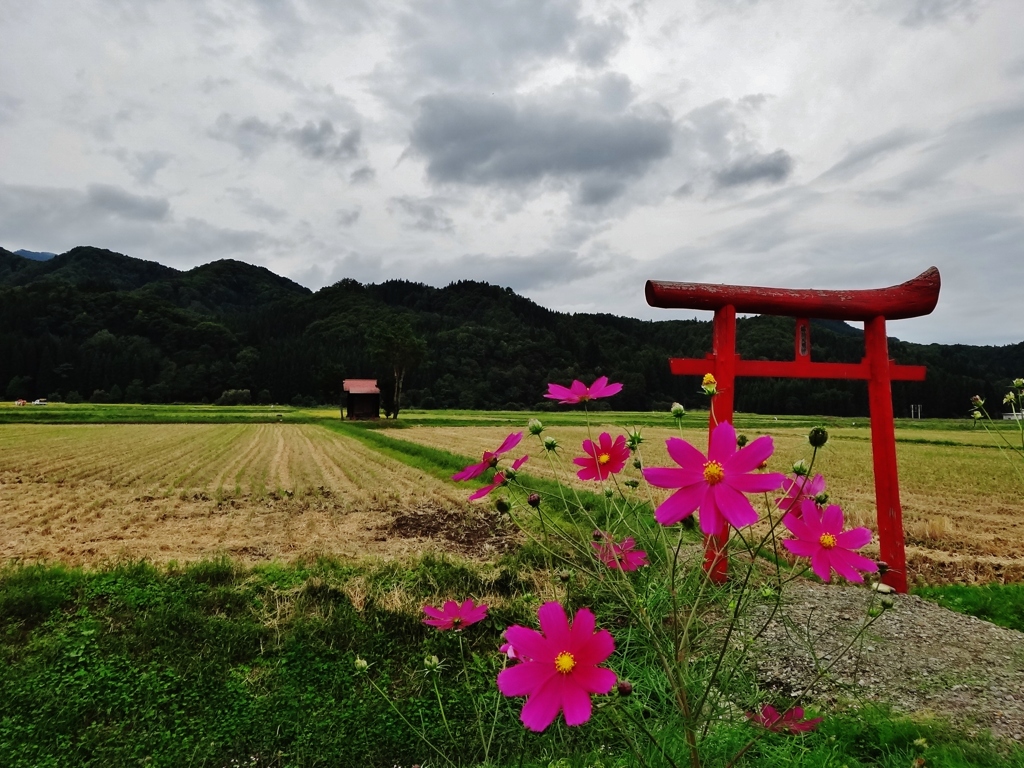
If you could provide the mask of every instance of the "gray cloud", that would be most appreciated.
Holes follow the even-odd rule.
[[[223,113],[217,119],[209,134],[214,138],[232,144],[247,158],[254,158],[265,151],[279,138],[280,132],[278,128],[255,117],[249,117],[238,120],[228,114]]]
[[[405,225],[418,230],[432,232],[449,232],[453,230],[454,223],[441,206],[432,203],[407,196],[391,198],[388,210],[397,215],[404,221]]]
[[[254,218],[274,224],[278,224],[288,219],[288,212],[282,209],[269,204],[250,190],[242,188],[229,188],[227,192],[241,210]]]
[[[736,100],[719,99],[694,109],[684,115],[677,129],[678,161],[683,183],[675,182],[676,188],[671,194],[677,198],[701,193],[701,197],[710,197],[718,193],[758,184],[781,184],[791,177],[795,162],[789,152],[780,148],[766,153],[760,145],[758,132],[751,129],[762,117],[758,114],[770,100],[763,94],[751,94]]]
[[[959,169],[969,164],[978,162],[1018,141],[1024,129],[1024,98],[998,107],[984,109],[948,125],[934,133],[920,151],[915,153],[913,166],[880,185],[865,192],[865,199],[875,199],[887,203],[904,199],[917,192],[932,190]]]
[[[160,151],[151,151],[129,152],[121,148],[112,153],[124,166],[137,183],[144,185],[152,184],[157,173],[165,167],[174,157],[171,153]]]
[[[22,103],[22,100],[6,93],[0,93],[0,126],[12,122]]]
[[[898,129],[869,140],[861,142],[850,148],[846,155],[822,174],[820,179],[832,181],[847,181],[874,166],[884,158],[895,152],[921,140],[922,136],[917,133],[903,129]]]
[[[718,187],[734,187],[762,182],[778,184],[786,180],[792,172],[793,159],[786,151],[779,149],[771,153],[755,153],[740,158],[715,173],[714,178]]]
[[[361,214],[361,210],[357,205],[356,207],[339,209],[336,213],[336,219],[339,226],[346,228],[353,226],[359,219]]]
[[[961,18],[973,20],[981,10],[980,3],[976,0],[908,0],[894,5],[906,7],[905,15],[901,18],[901,24],[910,27],[922,27],[934,24],[944,23],[954,18]]]
[[[192,264],[230,256],[253,262],[255,250],[272,245],[272,241],[262,233],[222,228],[194,218],[179,223],[172,218],[167,201],[159,198],[135,195],[110,185],[91,185],[84,190],[0,184],[0,241],[32,249],[61,253],[77,245],[96,245],[141,258],[156,259],[172,265]]]
[[[373,180],[377,173],[369,166],[363,166],[356,169],[351,173],[349,178],[350,182],[355,185],[367,183]]]
[[[501,0],[415,0],[400,18],[396,30],[403,75],[412,78],[426,78],[448,84],[480,85],[514,81],[524,72],[551,58],[575,58],[590,66],[601,65],[625,41],[626,35],[617,18],[601,21],[582,15],[578,0],[522,0],[513,4]]]
[[[599,67],[605,65],[610,57],[627,39],[627,35],[623,27],[624,20],[620,18],[601,22],[588,21],[582,24],[574,46],[574,52],[581,62],[590,67]]]
[[[308,121],[303,127],[288,130],[283,133],[284,138],[294,145],[302,154],[311,159],[332,162],[344,162],[358,156],[361,148],[361,130],[357,127],[349,129],[340,135],[329,120],[325,119],[316,124]]]
[[[166,219],[171,209],[166,199],[155,197],[134,195],[114,186],[97,184],[87,186],[86,199],[86,207],[96,211],[128,219],[146,221],[160,221]]]
[[[593,108],[582,110],[531,100],[497,99],[465,94],[448,94],[423,98],[411,135],[412,150],[426,158],[428,178],[435,182],[518,187],[547,179],[581,184],[580,201],[589,204],[604,202],[622,193],[624,180],[639,177],[655,162],[667,156],[672,148],[672,124],[667,112],[658,108],[609,112]]]
[[[318,122],[308,121],[303,126],[293,126],[288,118],[283,118],[275,125],[252,116],[239,120],[226,113],[219,116],[209,134],[214,138],[232,144],[246,157],[252,159],[263,153],[277,142],[283,142],[291,145],[307,158],[328,163],[345,163],[360,157],[362,150],[361,129],[357,126],[339,132],[331,120],[323,119]]]

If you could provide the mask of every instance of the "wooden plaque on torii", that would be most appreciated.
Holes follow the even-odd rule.
[[[912,280],[896,286],[866,290],[810,290],[653,281],[646,282],[645,292],[648,303],[655,307],[714,311],[712,352],[702,359],[670,359],[670,369],[675,375],[714,375],[718,388],[708,432],[714,427],[713,419],[732,421],[736,377],[775,377],[867,380],[868,385],[875,494],[881,558],[890,568],[881,580],[900,592],[907,592],[906,558],[899,491],[891,387],[891,381],[923,381],[927,372],[924,366],[899,365],[889,359],[885,322],[931,314],[937,302],[940,288],[940,274],[934,266]],[[796,317],[795,356],[793,361],[746,361],[736,354],[736,313],[749,313]],[[810,318],[864,322],[865,355],[860,363],[816,363],[811,361]],[[705,538],[705,569],[715,582],[724,582],[727,576],[726,535]]]

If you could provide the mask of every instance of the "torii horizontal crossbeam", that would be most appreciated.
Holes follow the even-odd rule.
[[[645,292],[648,305],[662,308],[677,308],[715,311],[726,306],[733,306],[736,312],[851,321],[866,321],[879,315],[891,320],[923,316],[932,312],[937,303],[940,287],[940,274],[934,266],[919,276],[899,285],[879,289],[851,290],[781,289],[775,288],[658,281],[646,281]]]

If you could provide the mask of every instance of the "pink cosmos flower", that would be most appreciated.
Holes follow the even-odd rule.
[[[616,683],[616,675],[612,670],[598,666],[614,652],[614,640],[607,630],[595,631],[595,617],[589,609],[579,609],[570,627],[564,608],[558,602],[548,602],[541,606],[538,613],[541,632],[515,625],[506,630],[506,638],[523,661],[501,671],[497,679],[498,689],[507,697],[527,696],[520,719],[528,729],[539,732],[548,727],[562,711],[568,726],[579,725],[589,720],[592,712],[591,695],[609,693]]]
[[[791,733],[808,732],[816,729],[818,725],[822,722],[823,718],[804,719],[804,711],[802,707],[794,707],[781,714],[771,705],[764,705],[759,713],[746,713],[747,718],[752,722],[773,732],[787,732]]]
[[[648,564],[646,551],[636,549],[634,537],[628,537],[618,544],[614,542],[610,534],[602,534],[603,540],[592,542],[597,557],[605,565],[611,569],[617,569],[628,572],[634,571]]]
[[[602,376],[595,380],[589,388],[578,380],[574,380],[569,388],[553,383],[548,384],[548,393],[543,397],[556,400],[563,404],[577,404],[595,399],[613,396],[621,391],[623,385],[619,383],[608,384],[608,377]]]
[[[427,605],[423,606],[423,611],[429,618],[423,620],[424,624],[435,627],[440,630],[460,630],[485,618],[487,614],[488,606],[484,604],[476,605],[470,598],[461,603],[450,600],[446,601],[440,609]]]
[[[523,661],[528,660],[520,654],[510,643],[505,643],[500,646],[499,651],[507,656],[511,660],[519,660]]]
[[[773,491],[779,488],[785,477],[780,473],[759,474],[755,472],[773,452],[773,440],[765,435],[737,450],[735,430],[729,422],[722,422],[712,432],[707,456],[679,437],[666,440],[669,455],[681,468],[651,468],[642,470],[645,479],[656,488],[679,488],[655,510],[655,519],[664,526],[675,524],[699,508],[701,530],[708,535],[719,535],[725,532],[729,524],[738,529],[753,524],[758,520],[758,515],[744,494]]]
[[[839,505],[829,505],[823,510],[819,509],[812,499],[805,499],[801,504],[802,516],[786,515],[782,522],[796,538],[783,540],[783,545],[797,556],[810,558],[813,571],[824,581],[830,581],[832,570],[847,581],[862,582],[863,578],[858,571],[873,572],[878,570],[877,562],[851,551],[867,545],[873,536],[866,526],[843,531],[844,517]]]
[[[468,499],[472,501],[485,497],[498,487],[502,486],[506,481],[505,473],[500,472],[496,472],[492,479],[492,483],[479,489],[470,495]],[[525,455],[513,462],[511,469],[515,471],[525,464],[529,457]]]
[[[596,446],[589,438],[583,441],[582,448],[586,456],[573,459],[573,463],[583,468],[577,472],[579,479],[604,481],[610,474],[616,474],[622,470],[630,455],[624,435],[619,435],[613,443],[610,433],[602,432]]]
[[[459,481],[468,480],[478,476],[490,468],[496,466],[498,458],[503,454],[511,450],[522,440],[523,432],[509,434],[501,445],[494,451],[485,451],[481,462],[469,465],[459,472],[452,476],[452,480]]]
[[[794,474],[785,478],[780,489],[785,496],[776,499],[776,505],[783,514],[791,513],[799,517],[801,513],[800,505],[795,502],[808,498],[813,499],[825,491],[826,481],[820,473],[811,478]]]

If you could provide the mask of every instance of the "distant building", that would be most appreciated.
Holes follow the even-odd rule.
[[[376,380],[368,379],[345,379],[343,383],[343,389],[347,394],[346,401],[347,419],[378,419],[380,412],[380,392]]]
[[[1016,412],[1003,413],[1003,420],[1019,420],[1024,419],[1024,411],[1018,411]]]

